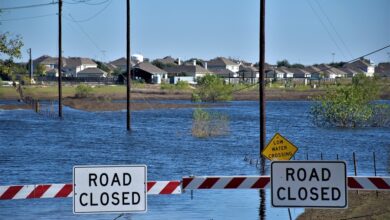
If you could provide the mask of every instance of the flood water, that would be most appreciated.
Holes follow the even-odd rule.
[[[246,154],[255,159],[259,153],[259,119],[258,102],[239,101],[228,103],[224,106],[214,107],[210,110],[226,113],[229,117],[230,135],[205,139],[194,138],[191,134],[193,108],[149,110],[132,112],[132,133],[125,132],[125,111],[111,112],[86,112],[64,107],[64,120],[51,119],[37,114],[30,110],[0,110],[0,185],[13,185],[53,183],[72,183],[72,166],[79,165],[111,165],[144,164],[148,165],[148,180],[180,180],[182,176],[195,175],[259,175],[259,169],[243,160]],[[269,101],[267,105],[267,140],[271,139],[275,132],[279,132],[299,148],[294,160],[305,160],[307,152],[310,159],[320,159],[321,151],[325,160],[335,160],[337,154],[339,159],[347,161],[349,174],[353,174],[352,152],[356,152],[358,175],[373,175],[372,151],[376,153],[377,175],[389,175],[390,128],[343,129],[333,128],[318,128],[311,124],[308,115],[311,102],[299,101]],[[118,219],[259,219],[260,196],[258,190],[207,190],[195,191],[192,200],[189,192],[179,195],[148,196],[148,211],[144,214],[127,214]],[[56,199],[0,200],[0,219],[115,219],[118,214],[92,215],[73,215],[72,210],[72,198]],[[270,204],[270,191],[266,189],[266,219],[288,219],[287,208],[272,208]],[[291,209],[294,219],[304,209]],[[267,173],[270,165],[267,161]]]

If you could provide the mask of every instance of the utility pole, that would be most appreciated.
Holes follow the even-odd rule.
[[[131,126],[130,122],[131,118],[130,111],[130,92],[131,72],[132,66],[131,68],[130,43],[130,0],[127,0],[126,9],[127,7],[126,32],[126,47],[127,67],[127,131],[129,131],[131,130]]]
[[[260,22],[259,49],[259,81],[260,79],[259,86],[259,93],[260,115],[260,153],[259,151],[260,157],[260,174],[265,176],[265,159],[263,155],[262,157],[262,152],[265,147],[266,141],[266,125],[265,104],[266,106],[265,97],[265,0],[260,0]],[[266,201],[266,193],[264,189],[259,190],[260,196],[260,201],[259,216],[261,220],[265,220],[266,211],[265,210],[266,204],[265,199]]]
[[[58,5],[59,3],[58,20],[58,32],[59,30],[58,37],[58,43],[59,47],[58,52],[59,53],[58,58],[58,109],[59,117],[61,118],[63,117],[62,110],[62,66],[62,0],[59,0]]]
[[[259,74],[260,72],[259,81],[260,79],[259,86],[259,93],[260,115],[260,155],[261,161],[265,163],[265,159],[261,154],[265,146],[266,142],[266,129],[265,104],[266,106],[265,97],[265,43],[265,0],[260,0],[260,22],[259,51]],[[266,169],[263,166],[262,169]]]
[[[33,67],[32,56],[32,52],[31,48],[28,49],[29,57],[29,68],[30,82],[32,82],[33,78]]]
[[[334,63],[334,61],[335,53],[333,51],[332,56],[332,63]]]

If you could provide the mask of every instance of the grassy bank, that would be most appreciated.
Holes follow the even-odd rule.
[[[349,191],[348,199],[349,203],[347,209],[306,209],[304,213],[297,218],[299,220],[324,219],[386,219],[390,219],[390,207],[387,202],[390,201],[390,192],[379,192],[377,197],[377,193],[373,191],[365,192],[360,191],[358,195],[355,191]]]

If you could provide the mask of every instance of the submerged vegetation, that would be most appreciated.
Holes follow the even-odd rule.
[[[229,121],[228,116],[224,115],[224,114],[212,111],[207,111],[200,108],[196,108],[198,109],[195,109],[193,115],[192,134],[194,137],[203,138],[211,137],[216,136],[227,135],[229,132]]]
[[[390,126],[390,106],[386,104],[381,104],[375,101],[379,99],[379,92],[378,79],[374,78],[369,78],[363,75],[358,75],[353,78],[351,85],[342,86],[332,89],[328,89],[325,95],[318,97],[312,107],[310,112],[314,123],[319,126],[351,127],[365,127],[376,126],[385,127]]]

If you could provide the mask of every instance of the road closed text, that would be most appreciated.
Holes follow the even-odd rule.
[[[277,196],[279,200],[309,200],[314,201],[321,200],[325,201],[329,200],[339,200],[341,195],[340,189],[336,187],[300,187],[296,190],[293,190],[292,187],[286,187],[282,186],[276,189]],[[315,181],[319,181],[326,182],[330,180],[332,174],[328,168],[323,168],[318,170],[314,168],[310,170],[307,170],[303,168],[300,168],[296,170],[292,168],[286,168],[286,182],[291,181],[300,181],[302,182],[307,181],[311,182]]]
[[[275,207],[317,207],[340,208],[345,208],[347,204],[346,177],[346,167],[345,162],[341,161],[276,161],[271,164],[271,177],[272,205]]]
[[[141,196],[139,192],[130,191],[114,192],[109,192],[103,191],[99,193],[88,192],[90,193],[84,192],[79,195],[79,202],[81,206],[106,206],[110,204],[113,205],[135,205],[139,204]],[[115,187],[128,186],[128,189],[131,189],[131,182],[132,178],[130,173],[122,173],[121,175],[117,173],[110,174],[104,173],[99,174],[95,173],[89,173],[88,183],[89,187]]]
[[[145,212],[147,207],[146,184],[146,166],[142,165],[129,165],[125,166],[74,166],[74,192],[73,203],[74,213],[119,212]]]

